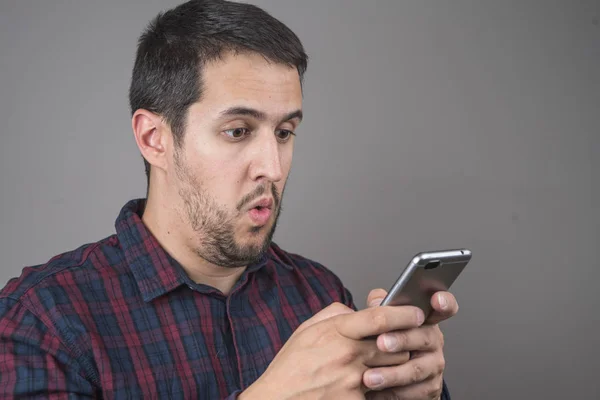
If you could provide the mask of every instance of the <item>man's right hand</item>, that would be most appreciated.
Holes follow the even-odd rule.
[[[392,353],[380,351],[377,347],[376,336],[386,332],[416,328],[423,324],[424,314],[419,308],[410,306],[396,307],[380,307],[368,308],[357,312],[339,303],[334,303],[302,323],[278,353],[262,376],[239,396],[239,400],[270,399],[363,399],[368,389],[362,384],[363,374],[368,368],[403,364],[409,360],[409,352]]]

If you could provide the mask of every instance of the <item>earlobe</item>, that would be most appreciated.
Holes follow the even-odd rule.
[[[138,109],[134,114],[132,118],[132,127],[136,143],[142,155],[149,164],[160,169],[164,169],[166,165],[165,154],[166,156],[166,138],[165,127],[161,117],[149,111],[142,109]]]

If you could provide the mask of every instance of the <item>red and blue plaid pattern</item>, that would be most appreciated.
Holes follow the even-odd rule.
[[[322,265],[284,251],[274,244],[260,262],[249,266],[228,297],[211,287],[192,282],[179,264],[164,251],[142,222],[140,216],[145,201],[133,200],[124,206],[116,222],[116,235],[53,258],[46,264],[24,269],[21,276],[10,281],[0,293],[0,399],[18,397],[64,399],[84,398],[129,399],[153,398],[162,399],[232,399],[260,376],[286,341],[301,323],[331,303],[338,301],[354,308],[351,296],[336,276]]]

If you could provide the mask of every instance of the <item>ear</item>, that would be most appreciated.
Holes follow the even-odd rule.
[[[153,167],[165,170],[167,166],[167,152],[170,141],[169,129],[161,117],[147,110],[141,109],[134,112],[132,119],[132,127],[137,145],[142,155],[149,164]]]

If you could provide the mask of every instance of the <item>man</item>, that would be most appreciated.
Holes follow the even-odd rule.
[[[158,16],[140,38],[130,89],[133,131],[148,174],[148,197],[126,203],[116,221],[116,234],[56,257],[43,265],[27,268],[0,292],[0,393],[2,398],[86,398],[319,399],[450,398],[443,384],[443,338],[437,323],[455,314],[458,307],[451,293],[439,293],[431,299],[436,312],[427,322],[416,307],[377,307],[386,292],[378,289],[369,294],[369,308],[357,312],[349,293],[333,273],[315,261],[285,252],[272,241],[292,160],[295,132],[302,119],[302,79],[308,61],[300,41],[286,26],[255,6],[215,0],[192,0]]]

